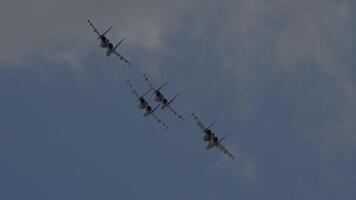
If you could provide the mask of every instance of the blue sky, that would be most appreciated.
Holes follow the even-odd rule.
[[[50,1],[34,0],[19,8],[17,1],[4,1],[0,5],[0,22],[6,27],[0,40],[0,98],[0,199],[243,199],[355,199],[356,136],[355,69],[355,27],[353,23],[355,3],[351,1],[316,0],[312,1],[274,0],[266,2],[261,0],[216,1],[121,1],[117,3],[110,1]],[[125,82],[128,78],[141,93],[148,89],[142,78],[143,73],[147,74],[156,85],[169,81],[164,91],[168,97],[181,94],[173,106],[186,117],[183,124],[170,112],[157,112],[167,123],[170,129],[164,130],[150,118],[144,118]],[[232,131],[223,144],[239,157],[232,162],[217,150],[206,151],[201,132],[189,116],[194,111],[206,125],[218,118],[214,131],[221,136],[227,131]],[[108,35],[115,41],[126,38],[120,50],[133,64],[132,70],[115,57],[107,58],[95,39],[95,35],[85,21],[88,16],[102,30],[113,23],[115,29]]]

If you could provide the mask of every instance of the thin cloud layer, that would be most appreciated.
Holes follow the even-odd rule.
[[[340,165],[333,162],[340,154],[355,150],[356,142],[356,126],[353,121],[356,117],[356,90],[353,67],[354,41],[355,30],[350,26],[355,5],[352,1],[344,0],[339,1],[331,0],[272,0],[204,1],[200,0],[168,1],[160,0],[148,1],[70,1],[54,1],[36,0],[23,2],[4,0],[0,7],[0,21],[3,27],[3,33],[0,39],[0,59],[1,67],[14,67],[37,57],[45,57],[56,62],[62,62],[78,68],[96,43],[95,38],[85,20],[90,17],[101,30],[113,24],[115,27],[109,36],[117,40],[126,37],[125,49],[129,49],[149,51],[154,57],[151,70],[156,77],[164,73],[171,77],[175,76],[173,69],[167,68],[161,72],[159,64],[168,56],[172,57],[177,56],[184,63],[187,56],[197,64],[189,68],[192,78],[185,84],[194,85],[203,91],[221,92],[224,88],[227,92],[222,94],[227,101],[225,105],[220,105],[219,109],[235,117],[247,118],[259,112],[256,108],[261,95],[265,93],[265,86],[279,80],[286,85],[283,95],[290,100],[290,104],[296,109],[290,114],[296,117],[294,122],[307,138],[312,137],[312,142],[319,146],[325,171],[328,177],[339,177],[337,170]],[[189,42],[195,42],[210,49],[201,49],[191,45],[196,51],[178,48],[172,40],[172,36],[180,36]],[[258,161],[247,160],[243,168],[245,176],[257,178],[256,170]],[[204,80],[196,80],[200,75],[201,71],[205,71]],[[347,159],[351,160],[355,153],[349,153]],[[223,81],[218,82],[210,81],[218,78]],[[342,184],[344,179],[335,179]],[[314,122],[308,125],[306,121]],[[214,69],[213,64],[219,65]]]
[[[0,63],[15,64],[19,64],[24,62],[32,56],[41,56],[50,49],[69,49],[73,46],[77,47],[78,51],[88,48],[88,43],[92,45],[94,36],[91,33],[90,27],[86,23],[86,18],[91,18],[96,24],[98,28],[103,29],[111,25],[115,25],[115,29],[110,33],[112,38],[121,39],[123,36],[127,38],[126,45],[141,48],[147,48],[151,50],[162,48],[162,35],[172,30],[177,23],[179,16],[183,14],[192,7],[193,3],[187,3],[190,1],[184,1],[168,2],[160,0],[147,2],[135,1],[121,1],[117,2],[107,1],[58,1],[54,2],[42,0],[26,1],[8,1],[6,0],[1,2],[0,15],[0,21],[4,28],[4,31],[0,40],[2,44],[1,50]]]

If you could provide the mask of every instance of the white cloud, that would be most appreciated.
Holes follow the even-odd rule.
[[[86,18],[91,18],[99,28],[103,29],[111,25],[115,25],[115,28],[110,32],[113,41],[126,37],[126,45],[151,50],[162,48],[162,35],[172,30],[181,16],[187,9],[191,8],[193,4],[188,1],[175,1],[169,2],[161,0],[148,1],[124,1],[114,2],[109,0],[99,1],[70,1],[66,0],[62,1],[49,1],[43,0],[21,1],[12,1],[6,0],[1,2],[0,11],[0,21],[4,30],[0,39],[1,46],[0,49],[0,63],[11,64],[17,64],[25,61],[32,56],[42,56],[44,52],[65,42],[67,46],[63,49],[69,48],[71,44],[86,43],[93,44],[95,36],[86,22]]]
[[[350,159],[354,154],[347,153],[350,149],[355,150],[356,142],[356,125],[353,120],[356,116],[356,84],[352,77],[353,71],[351,62],[354,52],[354,31],[350,25],[352,19],[350,10],[354,7],[351,1],[339,1],[327,0],[305,1],[281,0],[265,1],[254,0],[246,1],[230,2],[225,8],[224,14],[220,15],[218,27],[221,31],[217,34],[216,45],[218,54],[221,58],[222,70],[226,81],[231,80],[230,85],[239,86],[230,88],[233,95],[228,97],[235,99],[231,102],[240,102],[236,106],[237,113],[258,112],[252,108],[257,105],[253,102],[261,93],[265,79],[283,76],[287,81],[285,87],[290,90],[291,97],[296,92],[300,95],[297,99],[291,100],[291,104],[296,107],[295,112],[299,115],[316,113],[317,118],[312,118],[307,115],[302,118],[312,120],[317,129],[302,128],[305,132],[305,137],[317,138],[314,142],[320,149],[324,169],[330,169],[330,165],[335,165],[335,160],[341,151],[348,154]],[[311,76],[315,76],[314,85],[305,85],[304,78]],[[327,170],[329,175],[333,172],[333,177],[339,174],[334,170]],[[232,110],[231,105],[227,105],[227,112]],[[250,103],[244,102],[243,98],[247,98]],[[204,24],[203,29],[210,25]],[[312,65],[306,67],[306,63]],[[263,66],[263,71],[259,68]],[[222,85],[227,85],[225,81]],[[297,87],[298,91],[293,91]]]
[[[208,1],[198,0],[185,0],[169,1],[161,0],[145,1],[77,0],[49,1],[43,0],[19,1],[2,0],[0,8],[0,22],[2,26],[2,36],[0,40],[0,66],[15,66],[26,61],[33,56],[44,56],[57,62],[63,62],[77,68],[92,46],[96,45],[95,36],[86,22],[90,17],[101,30],[113,24],[115,26],[110,36],[114,41],[126,37],[125,49],[132,48],[155,52],[157,56],[168,48],[165,39],[186,23],[190,23],[192,37],[211,43],[216,51],[210,53],[221,61],[221,78],[226,81],[219,84],[232,83],[229,92],[232,105],[238,107],[239,115],[249,112],[256,112],[254,103],[264,83],[263,79],[266,74],[261,72],[280,74],[298,82],[301,70],[300,66],[306,61],[316,66],[316,73],[328,80],[326,88],[324,79],[319,81],[315,88],[302,88],[300,102],[296,102],[294,106],[299,108],[301,113],[307,109],[321,113],[325,112],[330,115],[316,120],[320,129],[318,133],[311,133],[318,136],[318,143],[327,163],[335,157],[335,152],[346,146],[356,146],[355,136],[356,126],[353,120],[356,116],[355,110],[356,86],[350,76],[352,64],[348,63],[353,56],[354,31],[349,26],[354,5],[348,0],[269,0]],[[243,170],[244,176],[252,178],[256,176],[256,161],[246,158],[240,165],[231,167]],[[206,81],[212,84],[211,78],[215,78],[220,74],[206,74]],[[159,77],[157,68],[152,68],[153,76]],[[236,111],[227,105],[227,113]],[[172,54],[183,54],[186,52],[177,52],[173,49]]]

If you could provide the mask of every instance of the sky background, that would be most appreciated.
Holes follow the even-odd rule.
[[[24,1],[2,0],[0,4],[0,22],[2,29],[0,42],[0,200],[37,199],[206,199],[302,199],[325,200],[337,199],[350,200],[356,198],[356,80],[355,55],[356,51],[355,0],[228,0],[224,1],[204,0],[99,1],[39,0]],[[141,75],[147,74],[156,85],[169,81],[163,91],[169,97],[180,94],[174,106],[186,119],[181,123],[170,111],[157,113],[170,127],[166,131],[150,118],[144,118],[125,82],[128,78],[140,93],[148,89]],[[239,157],[232,162],[217,150],[206,151],[202,135],[190,116],[193,111],[205,125],[219,119],[213,130],[220,136],[232,131],[223,144]],[[127,38],[118,50],[134,64],[131,69],[115,57],[106,57],[90,27],[86,22],[89,17],[100,31],[114,25],[108,36],[114,42]],[[147,99],[153,103],[153,94]]]

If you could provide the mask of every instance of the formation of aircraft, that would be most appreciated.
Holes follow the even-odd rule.
[[[163,128],[168,129],[168,125],[159,118],[155,112],[159,107],[163,110],[167,108],[171,111],[182,121],[185,119],[172,107],[172,103],[178,98],[178,94],[171,99],[167,99],[161,91],[163,87],[167,86],[167,82],[164,82],[163,84],[156,88],[146,75],[145,73],[143,76],[150,88],[144,94],[140,95],[129,80],[126,81],[131,91],[135,96],[138,103],[139,109],[143,111],[143,117],[152,116]],[[207,144],[206,149],[208,150],[215,147],[221,150],[221,151],[232,159],[235,159],[235,156],[231,153],[222,145],[222,141],[226,138],[227,134],[220,139],[213,133],[211,129],[217,121],[213,122],[213,123],[206,127],[203,124],[193,112],[192,117],[204,135],[203,139]],[[112,54],[117,55],[119,58],[130,66],[132,65],[126,58],[119,53],[117,49],[124,40],[123,38],[118,44],[114,46],[110,41],[106,35],[113,27],[112,25],[101,34],[92,22],[88,19],[87,21],[99,38],[96,39],[100,40],[100,47],[106,49],[106,55],[109,56]],[[154,96],[154,100],[159,104],[153,108],[152,107],[145,98],[147,94],[153,91]]]
[[[89,24],[93,29],[93,31],[97,34],[98,38],[96,39],[100,40],[100,47],[105,48],[107,52],[106,53],[107,56],[109,56],[112,54],[113,54],[117,56],[123,61],[130,66],[131,66],[131,63],[122,55],[117,51],[117,49],[124,40],[124,38],[120,40],[120,42],[116,45],[114,46],[106,36],[106,35],[113,27],[114,26],[110,26],[104,33],[100,33],[98,30],[90,20],[88,19],[87,21]]]
[[[152,83],[145,74],[143,76],[145,80],[151,88],[153,90],[154,90],[155,101],[160,103],[161,107],[162,110],[166,108],[167,108],[173,112],[181,121],[184,121],[184,118],[176,111],[175,110],[172,106],[173,101],[178,97],[178,94],[172,98],[172,99],[168,101],[168,99],[164,96],[160,90],[167,84],[167,82],[163,83],[160,87],[156,88],[154,87]]]
[[[150,115],[151,116],[160,124],[165,128],[168,129],[168,126],[154,113],[155,111],[160,105],[158,105],[154,108],[152,110],[152,108],[149,104],[144,97],[153,89],[150,89],[142,95],[139,94],[133,86],[130,81],[127,80],[127,83],[130,88],[132,92],[137,98],[138,103],[139,103],[138,107],[142,110],[143,110],[144,114],[145,117]]]

